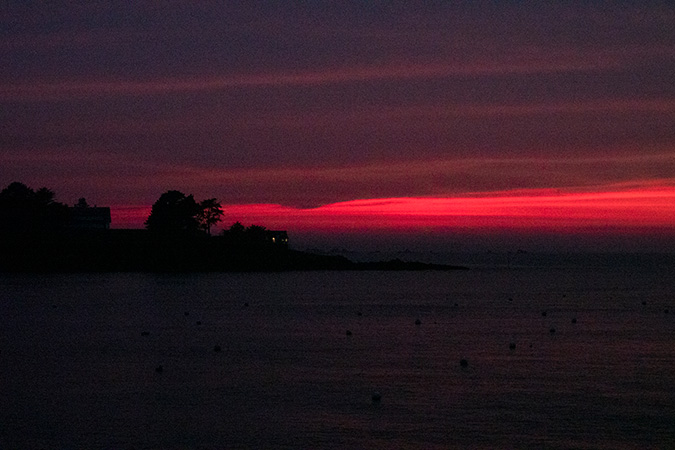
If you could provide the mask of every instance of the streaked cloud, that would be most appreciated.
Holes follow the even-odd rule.
[[[354,200],[324,205],[317,208],[296,208],[275,204],[225,204],[225,227],[236,221],[248,224],[264,224],[272,228],[279,228],[301,233],[307,231],[361,231],[370,233],[379,230],[389,231],[442,230],[489,230],[563,233],[567,231],[604,232],[608,234],[669,229],[674,222],[675,179],[665,184],[628,188],[618,186],[611,190],[595,192],[556,193],[538,190],[523,190],[516,192],[485,193],[461,197],[413,197]],[[125,206],[113,207],[113,217],[117,227],[140,226],[150,212],[149,206]]]
[[[675,185],[656,188],[552,195],[535,192],[530,194],[466,197],[436,198],[402,198],[357,200],[327,205],[313,209],[296,209],[275,205],[231,205],[228,209],[228,217],[247,223],[268,223],[273,226],[299,230],[320,230],[427,229],[431,228],[450,229],[517,229],[533,231],[547,230],[557,232],[577,229],[594,229],[605,232],[612,228],[637,230],[670,227],[675,219],[675,213],[672,206],[675,201]]]
[[[675,167],[675,38],[671,24],[675,13],[671,5],[524,4],[439,2],[420,4],[306,2],[302,4],[175,2],[161,5],[132,2],[33,5],[13,1],[0,7],[0,183],[15,181],[54,188],[60,201],[73,202],[80,197],[119,208],[119,219],[131,224],[164,190],[179,189],[201,198],[214,197],[273,221],[291,217],[327,229],[344,219],[345,227],[358,227],[358,220],[415,225],[416,220],[440,227],[454,220],[458,227],[524,223],[526,217],[543,226],[571,223],[600,227],[603,220],[637,227],[622,211],[634,207],[637,215],[666,214],[671,197],[660,198],[654,193],[673,186]],[[628,192],[652,195],[633,199]]]
[[[314,126],[337,127],[349,124],[375,122],[379,121],[392,123],[409,120],[445,120],[455,118],[471,118],[475,119],[486,118],[563,115],[577,115],[607,113],[635,114],[640,113],[659,113],[671,115],[675,114],[675,99],[658,98],[654,99],[603,99],[542,103],[506,104],[471,104],[471,103],[393,107],[384,106],[360,108],[356,110],[328,111],[319,111],[302,115],[296,114],[278,114],[257,118],[252,124],[262,127],[274,124],[290,127],[306,128]]]
[[[219,76],[199,76],[187,78],[166,78],[151,80],[92,80],[88,79],[49,81],[36,81],[29,83],[0,83],[0,101],[53,101],[104,97],[121,95],[130,96],[158,95],[187,92],[212,91],[241,88],[328,85],[391,80],[423,80],[452,77],[465,77],[546,74],[595,71],[617,69],[627,63],[621,55],[610,53],[605,55],[542,55],[498,61],[490,60],[453,63],[434,62],[423,64],[408,63],[328,68],[321,71],[304,71],[280,73],[238,74]]]
[[[101,151],[91,152],[84,157],[76,151],[55,150],[50,152],[8,155],[0,172],[0,178],[9,179],[10,174],[20,174],[22,169],[36,163],[45,164],[45,170],[38,173],[31,169],[37,184],[54,187],[62,201],[74,202],[81,195],[92,196],[97,202],[118,203],[117,198],[126,198],[129,203],[151,204],[163,190],[178,189],[203,197],[215,196],[227,203],[279,203],[289,206],[313,207],[358,198],[383,198],[392,193],[399,197],[443,197],[497,195],[501,192],[533,191],[563,193],[588,192],[664,186],[671,186],[675,181],[675,153],[666,147],[641,154],[629,148],[618,154],[591,156],[496,158],[463,158],[382,162],[343,166],[319,166],[267,168],[217,168],[162,162]]]

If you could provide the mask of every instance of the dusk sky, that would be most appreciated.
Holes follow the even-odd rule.
[[[113,1],[33,3],[6,1],[0,7],[0,189],[14,181],[55,190],[58,200],[72,205],[81,196],[93,204],[112,207],[113,227],[141,227],[153,202],[169,188],[193,194],[199,200],[216,196],[224,205],[226,226],[237,220],[287,230],[299,240],[321,233],[425,236],[435,243],[458,234],[549,236],[566,242],[596,236],[610,250],[653,248],[675,241],[675,8],[664,2],[655,7],[635,2],[313,2],[143,2]]]

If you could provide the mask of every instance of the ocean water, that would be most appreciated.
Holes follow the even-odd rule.
[[[219,449],[223,448],[480,449],[616,449],[675,449],[675,265],[670,257],[564,259],[554,263],[474,265],[472,270],[445,272],[313,272],[167,275],[141,274],[0,275],[0,449]],[[381,393],[381,401],[372,401],[373,392]]]

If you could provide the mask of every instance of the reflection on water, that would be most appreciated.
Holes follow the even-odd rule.
[[[675,283],[670,266],[604,267],[495,268],[456,272],[319,272],[315,273],[164,275],[132,274],[22,276],[0,276],[0,357],[2,361],[0,424],[0,448],[158,448],[671,448],[675,443],[675,395],[672,385],[675,362]],[[371,399],[375,391],[382,393],[379,403]]]

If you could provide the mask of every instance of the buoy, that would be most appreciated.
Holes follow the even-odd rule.
[[[460,362],[460,366],[466,368],[464,367],[468,367],[468,360],[466,359],[461,359]]]
[[[346,335],[348,336],[352,336],[352,332],[350,330],[346,330]]]
[[[420,319],[416,319],[415,324],[417,325],[421,325],[421,321]]]
[[[163,367],[164,366],[160,365],[155,368],[155,372],[159,373],[163,372]]]
[[[375,403],[379,403],[381,400],[381,394],[378,392],[374,392],[371,397],[372,402]]]
[[[220,352],[221,350],[221,346],[219,345],[215,345],[213,349],[215,353],[216,352]]]
[[[512,341],[509,345],[509,349],[514,350],[516,348],[516,344],[513,342]]]

